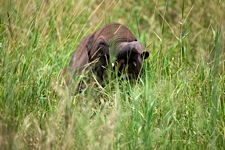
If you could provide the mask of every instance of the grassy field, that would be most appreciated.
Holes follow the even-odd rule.
[[[223,0],[206,1],[196,0],[178,1],[173,0],[151,1],[145,0],[138,2],[130,0],[110,1],[92,0],[76,0],[2,0],[0,4],[0,143],[0,149],[197,149],[222,150],[225,146],[225,60],[225,4]],[[61,90],[56,81],[60,71],[68,63],[74,51],[82,38],[104,25],[111,22],[118,22],[128,26],[138,39],[144,43],[151,55],[149,59],[144,63],[143,74],[136,84],[131,84],[127,81],[121,81],[117,78],[112,78],[104,88],[100,86],[91,88],[93,82],[89,84],[91,90],[86,90],[73,96],[69,95],[66,91],[60,96],[54,92]]]

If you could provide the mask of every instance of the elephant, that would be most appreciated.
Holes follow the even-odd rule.
[[[136,79],[138,76],[142,67],[143,60],[149,58],[149,52],[145,51],[144,45],[140,42],[137,39],[131,31],[124,25],[117,23],[111,23],[104,26],[98,30],[91,34],[84,37],[79,44],[77,48],[73,54],[69,64],[62,71],[60,77],[66,76],[65,77],[66,84],[70,84],[75,75],[81,75],[83,71],[90,70],[94,72],[100,82],[104,80],[105,71],[109,65],[114,64],[113,68],[117,68],[118,73],[119,77],[124,71],[127,72],[128,76],[133,79]]]

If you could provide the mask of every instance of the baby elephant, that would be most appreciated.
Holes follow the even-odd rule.
[[[64,68],[61,73],[61,77],[65,76],[67,85],[72,82],[75,75],[80,75],[84,71],[88,69],[94,72],[98,78],[99,82],[104,80],[104,75],[105,71],[110,64],[114,64],[118,71],[118,75],[124,72],[127,72],[129,77],[133,79],[137,78],[140,72],[142,65],[144,59],[148,58],[149,54],[147,51],[144,51],[144,45],[136,39],[132,32],[125,26],[118,23],[112,23],[105,26],[93,33],[83,38],[77,48],[73,55],[71,60],[68,66]]]

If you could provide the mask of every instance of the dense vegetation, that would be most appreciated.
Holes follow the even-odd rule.
[[[224,106],[225,96],[225,51],[224,47],[225,35],[225,4],[223,0],[205,1],[197,0],[177,1],[173,0],[167,1],[139,1],[125,0],[115,1],[84,0],[80,1],[70,0],[9,0],[0,2],[0,145],[0,149],[144,149],[223,149],[225,145],[225,110]],[[69,61],[80,40],[86,35],[91,33],[109,22],[119,22],[129,27],[139,40],[145,44],[151,55],[143,67],[143,75],[134,85],[125,80],[121,81],[117,78],[112,78],[106,86],[102,87],[92,81],[89,86],[95,86],[72,96],[65,91],[61,91],[60,87],[57,83],[57,78],[60,71]]]

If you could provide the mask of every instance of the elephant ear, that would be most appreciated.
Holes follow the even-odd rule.
[[[89,60],[90,62],[94,60],[99,57],[100,57],[104,55],[109,55],[109,46],[108,46],[106,38],[103,36],[96,37],[94,32],[93,36],[92,34],[86,44],[86,48],[88,53]]]
[[[142,55],[142,58],[147,59],[149,56],[149,52],[147,51],[143,51],[141,55]]]
[[[105,37],[103,36],[98,36],[94,33],[95,34],[91,35],[86,44],[86,48],[87,50],[89,63],[91,64],[92,71],[96,74],[100,82],[101,81],[103,80],[104,73],[108,65],[109,57],[109,46]]]
[[[96,34],[93,34],[89,36],[86,42],[87,43],[83,43],[86,44],[86,46],[85,44],[86,48],[89,60],[90,62],[91,57],[91,53],[94,41],[94,35]]]

